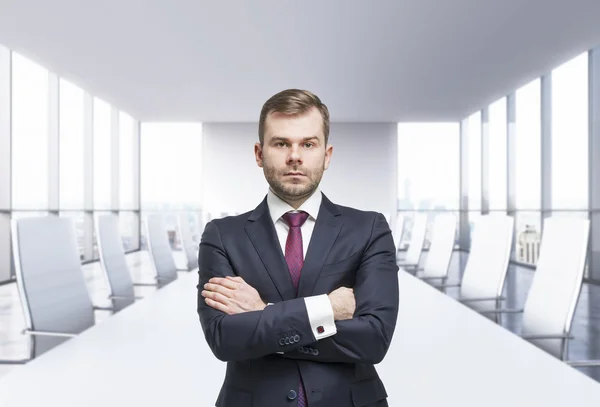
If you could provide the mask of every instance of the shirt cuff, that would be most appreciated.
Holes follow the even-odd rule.
[[[327,294],[323,294],[304,298],[312,333],[314,334],[316,340],[324,339],[337,333],[337,329],[335,323],[333,310]]]

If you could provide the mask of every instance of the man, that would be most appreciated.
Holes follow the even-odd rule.
[[[329,143],[329,114],[327,108],[315,94],[291,88],[275,95],[263,105],[259,122],[259,140],[254,149],[257,162],[270,186],[267,196],[254,211],[238,216],[214,220],[206,225],[199,252],[198,312],[207,343],[217,358],[227,362],[227,374],[216,403],[219,407],[277,407],[281,406],[318,407],[388,407],[386,390],[374,367],[386,354],[395,328],[398,310],[398,270],[391,231],[383,215],[336,205],[319,191],[319,183],[331,160],[333,148]]]

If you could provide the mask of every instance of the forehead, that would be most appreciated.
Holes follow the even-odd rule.
[[[281,113],[273,112],[268,115],[265,122],[265,141],[275,137],[279,137],[291,139],[299,139],[316,136],[322,141],[324,141],[323,126],[323,119],[318,109],[314,108],[309,111],[300,115],[290,115]]]

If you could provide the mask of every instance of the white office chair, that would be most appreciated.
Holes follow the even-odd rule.
[[[178,278],[177,271],[181,271],[176,266],[172,251],[169,243],[167,230],[164,221],[163,216],[159,214],[151,214],[146,217],[145,225],[149,251],[151,260],[156,272],[156,278],[160,287],[170,283]]]
[[[417,213],[414,218],[413,226],[411,230],[411,237],[406,256],[403,262],[398,263],[398,266],[407,270],[417,272],[422,252],[427,229],[427,215],[423,213]]]
[[[417,276],[425,281],[432,280],[441,280],[442,285],[446,282],[448,274],[450,262],[452,257],[456,235],[456,217],[452,214],[438,214],[435,218],[433,223],[431,244],[426,258],[422,273]]]
[[[194,270],[198,268],[198,247],[195,243],[193,239],[193,234],[190,221],[189,215],[185,213],[178,214],[178,229],[181,242],[184,252],[186,256],[187,265],[187,269],[190,271]]]
[[[470,252],[461,283],[453,286],[460,286],[460,294],[459,301],[479,312],[498,309],[504,299],[502,295],[506,279],[512,246],[514,231],[514,217],[498,214],[480,216],[475,225]],[[498,313],[490,316],[493,320],[498,321]]]
[[[112,301],[113,309],[117,312],[132,304],[138,299],[143,298],[135,295],[134,285],[154,285],[152,284],[135,284],[133,283],[123,247],[121,243],[121,239],[118,216],[114,215],[103,215],[96,218],[96,227],[100,262],[105,276],[107,280],[110,293],[108,298]]]
[[[72,219],[66,217],[45,216],[12,220],[12,239],[17,285],[25,315],[26,327],[23,333],[30,335],[30,357],[35,358],[95,325],[94,309],[113,311],[109,308],[94,307],[89,295],[82,271],[75,229]]]
[[[393,237],[396,247],[396,252],[398,252],[401,248],[400,246],[402,242],[402,239],[404,231],[405,221],[405,217],[402,213],[398,213],[396,217],[396,223],[394,228]]]
[[[581,289],[586,262],[589,234],[589,220],[554,216],[545,220],[537,266],[523,310],[499,309],[489,313],[523,313],[522,330],[521,336],[547,352],[562,360],[566,359],[568,352],[568,340],[572,339],[571,330],[573,317]],[[591,364],[583,361],[570,364],[583,366]]]

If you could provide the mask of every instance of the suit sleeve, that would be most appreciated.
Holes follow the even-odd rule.
[[[215,356],[222,361],[235,361],[258,358],[268,355],[296,349],[317,341],[312,333],[304,298],[300,298],[276,303],[267,307],[262,311],[255,311],[232,315],[228,315],[207,305],[201,294],[204,284],[214,277],[236,276],[224,248],[217,223],[213,220],[207,224],[203,233],[198,255],[199,271],[199,282],[197,286],[197,310],[206,341]]]
[[[379,214],[375,218],[369,242],[365,250],[361,264],[357,271],[354,289],[356,308],[354,316],[351,320],[336,321],[337,333],[333,336],[319,341],[308,346],[302,346],[295,350],[286,350],[282,357],[315,361],[319,362],[364,363],[376,364],[382,361],[389,348],[396,325],[399,305],[398,268],[396,262],[395,247],[389,226],[383,215]]]

